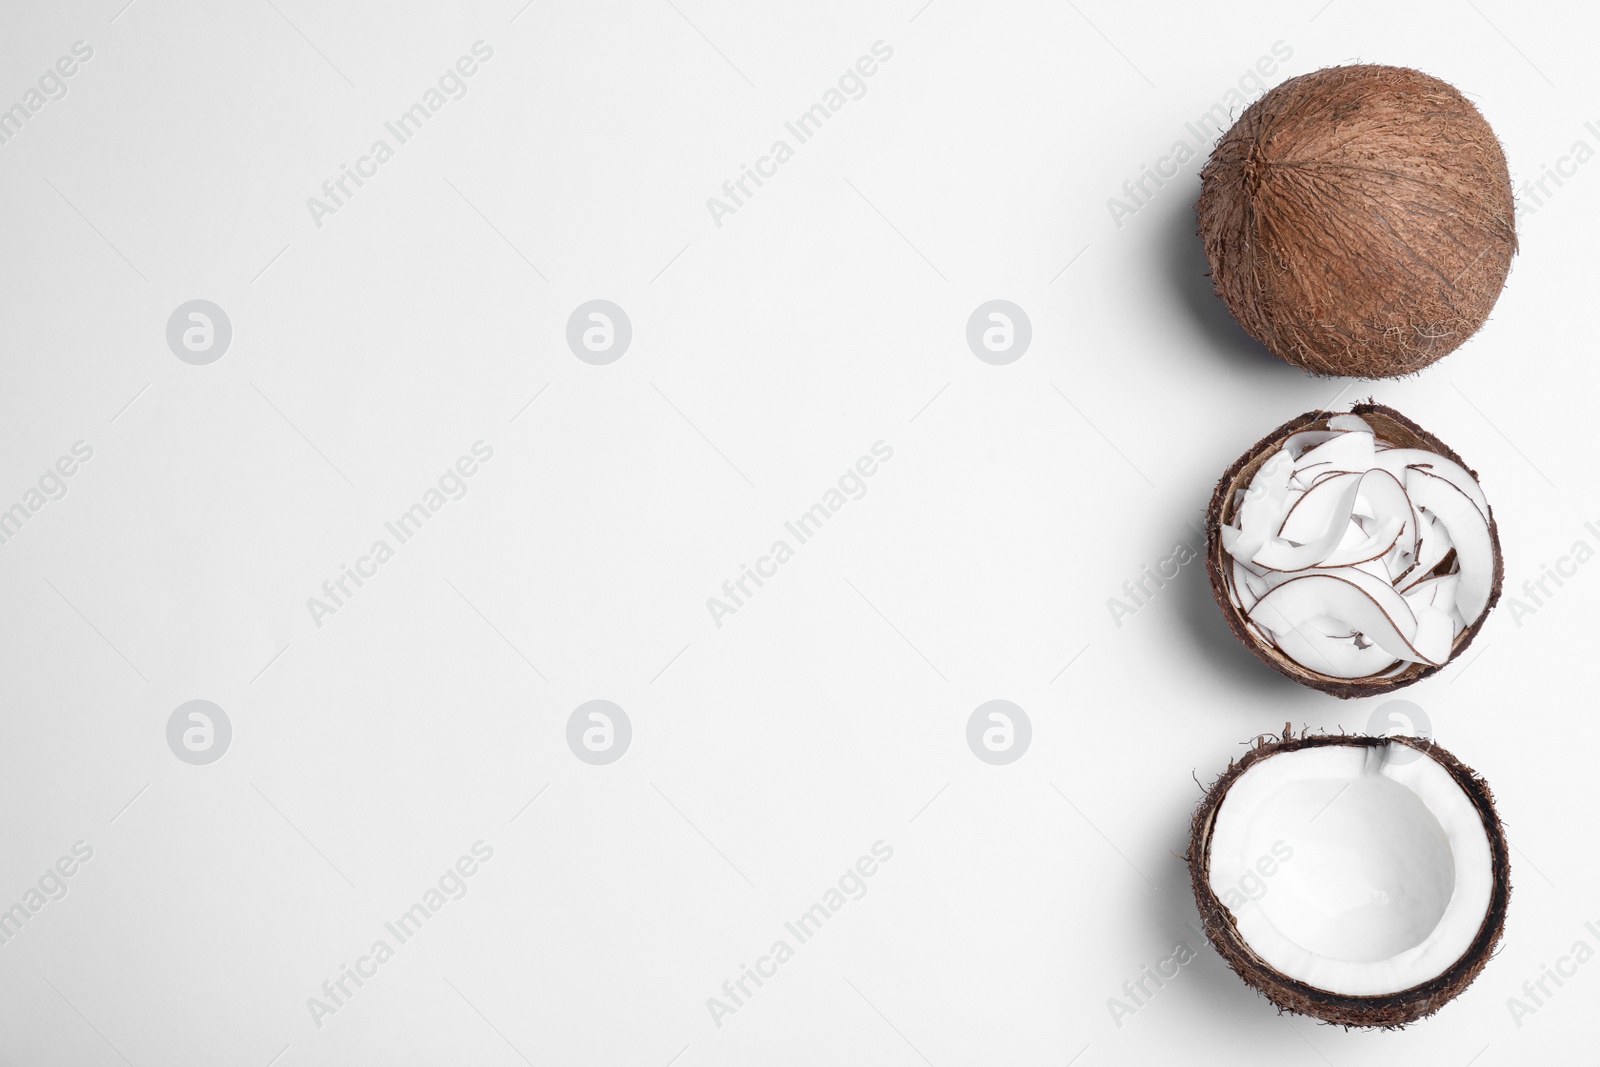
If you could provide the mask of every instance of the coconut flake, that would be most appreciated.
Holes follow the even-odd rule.
[[[1295,470],[1302,472],[1321,468],[1340,471],[1363,473],[1373,467],[1375,458],[1374,435],[1370,430],[1355,430],[1342,433],[1326,442],[1311,449],[1294,462]]]
[[[1433,607],[1448,613],[1454,613],[1456,609],[1456,595],[1460,580],[1459,574],[1450,574],[1424,580],[1415,584],[1403,594],[1415,612],[1423,607]]]
[[[1311,620],[1330,616],[1384,649],[1395,659],[1425,659],[1414,645],[1418,623],[1409,603],[1389,584],[1355,569],[1344,570],[1293,577],[1265,594],[1250,612],[1250,618],[1277,634],[1302,628]]]
[[[1364,432],[1369,434],[1373,433],[1371,426],[1361,417],[1352,413],[1343,413],[1332,417],[1328,421],[1328,430],[1333,431],[1353,431]]]
[[[1480,486],[1473,475],[1463,467],[1446,457],[1422,449],[1392,448],[1376,455],[1374,465],[1387,471],[1403,482],[1406,470],[1415,467],[1424,469],[1429,473],[1444,479],[1469,498],[1486,517],[1489,510],[1488,502]]]
[[[1369,677],[1382,671],[1396,660],[1376,645],[1363,646],[1346,634],[1325,632],[1313,622],[1294,630],[1272,635],[1272,641],[1286,656],[1326,676],[1350,679]]]
[[[1293,494],[1289,508],[1276,533],[1280,537],[1302,545],[1325,535],[1330,528],[1341,528],[1347,525],[1356,507],[1362,474],[1342,471],[1323,479],[1299,494]]]
[[[1408,493],[1416,504],[1429,513],[1449,532],[1461,581],[1456,592],[1456,602],[1463,616],[1475,620],[1486,608],[1491,594],[1494,568],[1493,546],[1486,518],[1469,497],[1448,480],[1417,467],[1407,471],[1406,485]]]

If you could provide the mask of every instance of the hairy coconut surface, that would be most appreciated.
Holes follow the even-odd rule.
[[[1487,783],[1472,769],[1428,738],[1325,735],[1295,737],[1287,723],[1281,739],[1258,738],[1255,746],[1228,767],[1207,792],[1193,816],[1187,859],[1195,898],[1207,938],[1240,978],[1280,1009],[1348,1027],[1398,1028],[1434,1013],[1459,994],[1480,974],[1501,940],[1511,887],[1508,845]],[[1389,744],[1406,745],[1438,763],[1464,792],[1481,819],[1489,843],[1493,882],[1488,911],[1468,950],[1441,974],[1419,985],[1393,993],[1371,996],[1347,996],[1291,979],[1262,961],[1239,934],[1233,915],[1216,894],[1210,883],[1210,844],[1217,813],[1233,784],[1251,767],[1278,754],[1331,745],[1376,747]]]
[[[1229,596],[1226,574],[1230,559],[1222,544],[1221,528],[1234,520],[1238,491],[1248,487],[1261,465],[1280,449],[1285,439],[1298,431],[1324,429],[1334,413],[1313,410],[1288,421],[1252,446],[1223,474],[1213,493],[1206,517],[1207,570],[1213,594],[1232,632],[1259,660],[1297,682],[1344,699],[1372,696],[1394,691],[1434,674],[1461,654],[1471,643],[1501,596],[1505,567],[1491,507],[1487,520],[1493,553],[1493,581],[1489,599],[1482,613],[1453,638],[1449,660],[1438,666],[1415,662],[1394,676],[1350,679],[1325,676],[1289,658],[1277,646],[1266,643],[1248,624],[1244,614]],[[1354,405],[1349,413],[1362,417],[1372,428],[1378,441],[1394,447],[1422,449],[1446,458],[1466,469],[1476,481],[1478,474],[1436,436],[1388,406],[1367,402]]]
[[[1483,116],[1453,86],[1416,70],[1377,65],[1331,67],[1288,80],[1251,105],[1218,143],[1203,171],[1197,215],[1215,289],[1244,329],[1282,359],[1317,374],[1385,378],[1413,373],[1454,350],[1484,324],[1502,288],[1517,246],[1512,188],[1504,151]]]

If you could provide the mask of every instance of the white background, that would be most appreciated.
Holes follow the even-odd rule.
[[[0,106],[10,106],[79,39],[95,54],[0,152],[1,507],[11,506],[79,439],[94,456],[0,551],[5,673],[0,678],[0,907],[9,907],[80,839],[95,854],[0,952],[0,1060],[33,1064],[1067,1064],[1522,1064],[1589,1057],[1600,963],[1588,963],[1519,1027],[1506,998],[1595,933],[1593,643],[1600,566],[1584,568],[1531,614],[1500,606],[1465,660],[1408,691],[1441,742],[1489,778],[1512,836],[1515,888],[1503,950],[1461,1000],[1404,1033],[1352,1033],[1274,1014],[1198,936],[1181,853],[1199,791],[1252,736],[1284,726],[1363,730],[1382,700],[1343,703],[1280,679],[1237,646],[1194,563],[1119,628],[1106,600],[1188,540],[1220,472],[1263,432],[1301,411],[1374,394],[1445,438],[1479,471],[1501,525],[1510,595],[1594,531],[1592,277],[1600,165],[1586,165],[1521,223],[1521,255],[1482,334],[1413,381],[1342,386],[1277,363],[1240,333],[1211,294],[1192,220],[1199,156],[1119,228],[1106,205],[1281,40],[1293,54],[1268,81],[1355,59],[1417,66],[1459,85],[1495,125],[1520,183],[1596,136],[1595,16],[1572,5],[1367,2],[1202,5],[674,0],[452,4],[7,0],[0,35]],[[480,838],[494,858],[338,1012],[314,1026],[307,1002]],[[715,626],[705,603],[881,439],[894,458],[736,614]],[[494,458],[336,614],[315,625],[306,603],[480,439]],[[305,204],[480,39],[494,56],[347,204],[316,227]],[[894,57],[736,214],[715,225],[706,204],[881,39]],[[880,839],[894,858],[735,1014],[714,1024],[707,1004]],[[572,709],[601,697],[627,710],[633,745],[609,767],[581,763],[564,741]],[[1034,342],[1008,367],[978,361],[963,336],[972,309],[1000,297],[1027,310]],[[1027,710],[1033,744],[1008,767],[980,763],[964,741],[972,709],[1000,697]],[[567,316],[595,297],[626,309],[634,341],[617,363],[592,367],[565,346]],[[191,767],[167,748],[167,717],[196,697],[224,707],[235,736],[220,762]],[[224,307],[235,335],[221,360],[192,367],[166,347],[167,316],[196,297]],[[1120,1026],[1107,1000],[1182,942],[1196,958]]]

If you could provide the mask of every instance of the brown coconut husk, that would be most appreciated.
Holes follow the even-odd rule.
[[[1296,682],[1343,699],[1373,696],[1391,692],[1433,675],[1460,656],[1471,643],[1502,596],[1504,563],[1492,506],[1488,518],[1494,561],[1493,580],[1489,600],[1482,614],[1456,636],[1447,663],[1433,666],[1415,662],[1391,678],[1347,679],[1324,675],[1301,665],[1264,640],[1248,626],[1244,615],[1229,597],[1226,574],[1229,557],[1222,545],[1220,529],[1234,519],[1237,490],[1247,488],[1260,466],[1278,450],[1289,435],[1302,430],[1325,429],[1334,412],[1311,411],[1291,419],[1252,446],[1222,475],[1213,494],[1206,516],[1207,570],[1213,594],[1233,634],[1263,662]],[[1423,449],[1452,460],[1478,478],[1477,472],[1436,436],[1389,407],[1368,401],[1354,405],[1349,412],[1366,420],[1380,442],[1396,447]],[[1453,559],[1453,553],[1439,565],[1444,569]]]
[[[1207,938],[1237,975],[1283,1012],[1292,1012],[1347,1027],[1395,1029],[1433,1014],[1458,995],[1481,973],[1501,941],[1511,888],[1508,844],[1487,782],[1450,753],[1428,738],[1327,735],[1294,737],[1287,723],[1281,739],[1261,739],[1239,760],[1233,761],[1207,792],[1193,816],[1187,860],[1190,868],[1192,887]],[[1470,948],[1449,968],[1428,982],[1399,992],[1377,996],[1349,996],[1323,990],[1285,976],[1259,958],[1239,934],[1233,915],[1210,888],[1209,851],[1216,814],[1232,785],[1250,767],[1279,753],[1330,745],[1377,746],[1402,743],[1439,762],[1468,797],[1480,815],[1490,843],[1494,884],[1488,911]]]
[[[1415,70],[1376,64],[1331,67],[1285,81],[1250,106],[1217,144],[1201,175],[1198,223],[1216,290],[1243,328],[1279,357],[1316,374],[1385,378],[1414,373],[1457,348],[1484,324],[1501,291],[1517,246],[1512,185],[1503,149],[1479,111],[1451,85]]]

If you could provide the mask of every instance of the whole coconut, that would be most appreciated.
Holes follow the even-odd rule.
[[[1217,145],[1202,174],[1198,222],[1216,291],[1242,326],[1281,359],[1317,374],[1384,378],[1412,373],[1451,352],[1482,326],[1502,289],[1516,246],[1512,187],[1503,149],[1481,114],[1451,85],[1416,70],[1378,65],[1331,67],[1283,82],[1249,107]]]

